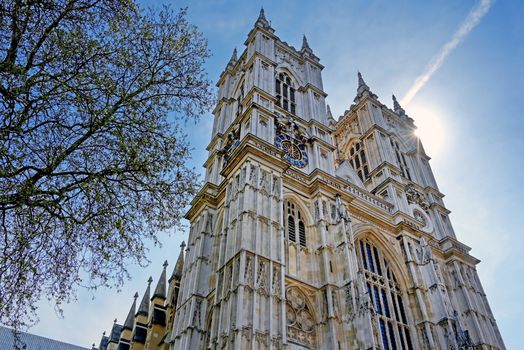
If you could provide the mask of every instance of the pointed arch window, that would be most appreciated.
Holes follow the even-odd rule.
[[[308,348],[316,348],[316,324],[314,315],[307,302],[307,297],[296,287],[289,287],[286,292],[286,314],[287,332],[288,340],[292,342]]]
[[[391,144],[394,150],[395,150],[396,158],[400,168],[402,176],[412,181],[411,177],[404,153],[400,150],[400,147],[398,142],[391,139],[390,140]]]
[[[285,229],[286,233],[286,236],[289,242],[293,242],[299,246],[306,247],[307,243],[306,238],[306,233],[304,221],[303,216],[293,202],[287,201],[285,215],[286,221],[285,219],[286,225]]]
[[[361,180],[364,181],[368,178],[369,174],[369,168],[366,155],[365,149],[361,141],[352,146],[349,153],[349,160]]]
[[[369,297],[374,307],[376,314],[374,322],[376,322],[380,331],[380,340],[382,343],[382,349],[387,350],[413,350],[413,346],[408,326],[401,288],[389,263],[382,253],[380,249],[367,239],[358,241],[360,266],[363,272]]]
[[[286,73],[279,73],[275,79],[275,83],[276,97],[277,99],[276,104],[280,107],[289,112],[296,115],[296,106],[295,93],[296,91],[290,78]]]

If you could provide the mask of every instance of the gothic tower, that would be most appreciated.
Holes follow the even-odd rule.
[[[475,269],[479,261],[469,254],[469,248],[457,240],[425,152],[419,139],[414,136],[415,125],[393,96],[393,110],[381,103],[359,73],[357,93],[350,108],[336,122],[326,104],[321,74],[323,67],[304,36],[301,49],[297,50],[279,38],[262,11],[247,37],[244,50],[239,56],[235,50],[218,82],[219,99],[216,107],[203,188],[195,198],[187,215],[191,225],[174,318],[170,339],[172,349],[505,349],[504,345]],[[137,325],[147,323],[145,318],[136,320]]]

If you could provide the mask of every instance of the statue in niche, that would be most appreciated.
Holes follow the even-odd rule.
[[[432,258],[431,249],[426,241],[422,236],[419,241],[420,245],[420,250],[417,250],[417,254],[419,259],[419,263],[423,265],[427,264]]]
[[[246,265],[245,269],[244,278],[246,285],[250,286],[251,287],[253,283],[253,276],[252,261],[252,257],[248,256],[246,258]]]
[[[298,125],[294,120],[294,119],[289,116],[276,113],[275,120],[276,134],[287,134],[305,144],[311,140],[311,136],[306,130],[306,129]]]
[[[266,290],[267,284],[267,273],[266,264],[262,261],[260,261],[259,264],[257,280],[257,288],[267,292]]]
[[[197,299],[195,305],[195,307],[193,315],[193,323],[197,328],[200,327],[201,323],[201,309],[202,301]]]

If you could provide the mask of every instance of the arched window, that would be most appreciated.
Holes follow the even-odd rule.
[[[306,237],[305,226],[301,212],[296,207],[294,203],[287,201],[285,214],[286,230],[286,236],[289,241],[301,246],[306,247]],[[298,238],[297,235],[297,226],[298,228]]]
[[[308,305],[306,296],[296,287],[289,287],[286,292],[286,309],[287,331],[288,340],[308,348],[314,348],[316,345],[316,323],[313,314]]]
[[[349,157],[348,157],[350,162],[361,180],[364,181],[366,180],[369,174],[369,168],[366,155],[365,150],[361,142],[357,142],[350,150]]]
[[[395,152],[398,163],[401,170],[401,175],[411,181],[411,177],[404,153],[401,152],[398,142],[391,139],[390,140],[391,144]]]
[[[382,349],[387,350],[412,350],[413,348],[405,311],[402,292],[388,261],[383,255],[381,251],[367,239],[359,241],[359,248],[360,268],[363,270],[366,281],[367,290],[376,312],[376,319],[372,322],[377,322],[378,327],[382,344]]]
[[[276,105],[293,114],[297,113],[296,112],[295,91],[292,82],[289,76],[285,73],[281,73],[276,76],[275,82],[276,96],[277,100]]]

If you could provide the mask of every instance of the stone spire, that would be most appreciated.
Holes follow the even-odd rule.
[[[148,280],[148,285],[141,302],[136,315],[140,315],[141,314],[147,316],[149,311],[150,299],[150,286],[153,280],[150,276]]]
[[[327,104],[327,119],[329,124],[332,125],[336,124],[336,120],[333,117],[329,104]]]
[[[369,87],[365,82],[360,72],[358,72],[358,82],[357,95],[354,100],[355,103],[357,103],[365,96],[370,96],[376,99],[379,97],[373,93],[372,93]]]
[[[160,278],[158,281],[154,292],[152,298],[159,297],[165,299],[166,297],[166,269],[168,265],[167,259],[163,265],[163,270],[161,274]]]
[[[127,317],[123,326],[124,329],[128,329],[131,330],[133,329],[134,321],[134,317],[136,310],[136,301],[138,297],[138,293],[135,293],[133,303],[130,309]]]
[[[393,93],[392,97],[393,101],[394,111],[396,113],[400,116],[405,116],[406,114],[404,109],[402,108],[397,100],[396,96]]]
[[[227,69],[233,69],[233,68],[237,61],[238,60],[237,55],[237,51],[236,46],[233,51],[232,55],[227,65]]]
[[[302,50],[308,49],[311,50],[307,40],[307,38],[305,34],[303,35],[302,46]]]
[[[184,259],[184,248],[187,246],[183,240],[180,246],[181,250],[180,252],[172,274],[169,280],[170,283],[175,278],[180,280],[182,276],[183,271]]]
[[[302,54],[304,54],[306,53],[312,56],[314,56],[312,49],[311,49],[307,40],[307,38],[304,33],[303,37],[301,51]]]
[[[259,26],[263,28],[270,28],[270,24],[268,20],[266,19],[265,14],[263,7],[261,7],[258,19],[257,20],[255,23],[255,26]]]

